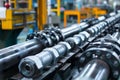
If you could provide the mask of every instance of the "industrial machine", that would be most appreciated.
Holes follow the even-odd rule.
[[[87,80],[91,79],[96,80],[108,80],[110,79],[117,80],[120,75],[118,74],[120,73],[119,66],[120,65],[119,60],[119,38],[120,24],[118,24],[120,20],[120,15],[117,11],[109,14],[96,18],[91,18],[83,20],[80,24],[74,24],[71,26],[63,29],[55,28],[50,28],[40,31],[34,33],[27,36],[26,42],[11,46],[6,48],[0,49],[0,79],[4,80],[9,79],[13,79],[17,80],[22,78],[26,78],[28,79],[30,78],[34,80],[80,80],[78,79]],[[112,36],[108,35],[106,34],[111,34]],[[18,74],[19,76],[15,76]],[[22,75],[19,74],[20,72]]]
[[[72,79],[73,80],[82,80],[80,79],[89,80],[110,80],[108,79],[114,80],[118,80],[120,72],[120,68],[119,70],[120,65],[119,60],[120,60],[119,47],[120,41],[119,43],[120,36],[120,32],[115,32],[114,34],[110,35],[110,34],[102,38],[95,40],[94,42],[89,45],[85,52],[84,51],[80,57],[81,58],[79,59],[84,58],[83,62],[79,62],[80,64],[78,65],[81,65],[82,63],[81,69],[83,66],[83,68],[80,73],[77,77]]]
[[[38,30],[43,30],[45,25],[48,23],[47,5],[47,0],[5,0],[4,5],[5,8],[0,8],[1,12],[0,14],[1,14],[0,16],[0,43],[4,43],[5,44],[1,47],[0,45],[0,48],[6,47],[16,44],[17,40],[17,38],[19,34],[22,30],[24,28],[28,26],[28,27],[32,28],[37,31]],[[60,0],[57,0],[57,4],[58,4],[57,8],[51,9],[51,11],[56,12],[59,17],[60,15]],[[3,16],[5,17],[1,17],[1,16]]]
[[[4,7],[0,8],[1,12],[0,13],[0,34],[1,32],[0,37],[0,42],[4,43],[4,46],[0,47],[1,48],[5,47],[10,46],[17,43],[17,38],[19,34],[22,30],[23,28],[27,26],[31,27],[35,27],[34,26],[36,22],[35,17],[34,17],[36,13],[33,7],[32,6],[32,0],[24,0],[26,1],[20,0],[5,0],[4,5]],[[23,5],[25,6],[20,6]]]
[[[54,75],[59,74],[59,72],[61,69],[66,73],[61,73],[62,74],[58,76],[62,79],[60,80],[70,80],[70,77],[67,77],[67,74],[69,74],[70,68],[72,68],[75,63],[73,62],[77,61],[81,61],[78,63],[82,63],[78,66],[83,66],[84,62],[87,58],[82,57],[82,55],[82,54],[79,54],[80,57],[79,60],[74,60],[74,57],[72,60],[72,57],[76,55],[76,54],[80,52],[80,48],[82,51],[89,43],[93,41],[97,38],[104,35],[101,33],[106,33],[106,31],[109,32],[108,29],[111,25],[112,26],[119,21],[120,15],[118,14],[113,17],[107,18],[106,20],[99,23],[93,26],[92,26],[85,31],[78,33],[80,34],[75,35],[72,37],[66,39],[65,41],[61,42],[54,46],[53,47],[44,49],[43,51],[35,55],[26,57],[27,58],[23,58],[19,65],[19,69],[20,73],[26,77],[35,79],[36,80],[49,80],[47,79],[55,80],[53,79],[58,80],[54,78],[56,77],[51,77]],[[105,78],[105,80],[109,79],[107,78]],[[90,73],[93,74],[97,74],[95,73]],[[77,46],[78,48],[78,49],[76,48]],[[53,71],[55,73],[52,73]],[[50,76],[51,74],[53,75],[51,76]],[[119,77],[115,78],[118,79],[118,78]],[[89,80],[91,78],[87,79]],[[100,79],[102,80],[104,78]],[[118,69],[120,68],[115,68]],[[100,76],[95,76],[98,77]],[[94,80],[97,78],[93,79]],[[80,79],[75,79],[78,80]],[[64,76],[65,74],[66,76]],[[84,55],[84,52],[83,54]],[[89,62],[89,59],[88,60]],[[101,68],[100,69],[101,71]],[[84,69],[83,70],[84,72]],[[119,73],[119,70],[118,71]],[[104,76],[104,73],[103,74]]]
[[[6,13],[5,18],[1,18],[2,28],[1,26],[2,30],[11,30],[20,28],[24,28],[26,24],[27,25],[34,24],[35,23],[34,19],[34,15],[32,14],[35,14],[35,11],[33,11],[32,6],[30,3],[31,3],[31,0],[21,1],[23,0],[17,0],[19,1],[14,0],[10,0],[10,2],[8,2],[12,5],[10,6],[11,8],[12,9],[8,8],[6,9],[5,13],[5,15]],[[20,6],[23,5],[25,6]]]
[[[77,23],[80,23],[80,20],[88,18],[94,17],[98,18],[100,16],[108,14],[107,13],[107,11],[105,10],[103,10],[97,7],[84,7],[79,10],[75,9],[77,10],[65,10],[64,13],[64,27],[68,26],[67,25],[67,17],[70,16],[77,16]]]
[[[116,14],[111,14],[108,16],[104,16],[97,18],[99,19],[94,18],[90,19],[85,19],[87,20],[81,21],[83,22],[79,24],[75,24],[71,26],[60,30],[61,29],[53,28],[44,30],[36,33],[36,32],[32,34],[28,35],[27,39],[28,41],[24,43],[19,44],[6,48],[0,50],[1,56],[4,56],[4,58],[1,58],[1,67],[2,65],[1,72],[2,74],[0,75],[3,77],[2,73],[3,74],[4,73],[5,76],[6,72],[5,74],[4,72],[11,71],[12,69],[10,69],[10,70],[8,69],[14,66],[17,66],[18,62],[23,58],[31,54],[32,55],[39,53],[43,49],[47,47],[50,47],[56,44],[61,41],[62,41],[71,36],[73,36],[73,35],[78,33],[90,27],[91,26],[100,22],[108,17],[115,15]],[[8,60],[7,56],[11,55],[11,58],[10,56]],[[7,63],[11,63],[9,64],[5,64],[6,62],[7,59]],[[13,57],[17,56],[16,57],[16,58]],[[14,69],[12,70],[15,70],[15,67]],[[4,52],[3,54],[1,53]],[[6,51],[8,52],[5,52]],[[13,62],[14,61],[16,62]]]

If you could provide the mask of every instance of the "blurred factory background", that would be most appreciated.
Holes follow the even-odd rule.
[[[120,80],[120,0],[0,0],[0,80]]]

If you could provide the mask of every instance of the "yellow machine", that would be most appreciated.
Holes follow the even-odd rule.
[[[0,48],[1,48],[5,47],[10,46],[17,43],[17,38],[20,33],[21,32],[23,28],[27,26],[32,27],[34,26],[36,21],[35,20],[35,11],[33,9],[32,4],[32,0],[9,0],[10,2],[9,1],[10,5],[10,8],[6,8],[5,12],[5,16],[4,18],[0,18],[0,43],[2,43],[2,47],[0,44]]]
[[[22,9],[18,9],[20,10],[6,10],[6,18],[2,20],[2,29],[5,30],[10,30],[14,29],[23,28],[27,25],[29,25],[29,26],[34,24],[35,23],[34,18],[32,13],[35,13],[31,11],[27,11],[27,12]]]
[[[107,11],[105,10],[103,10],[97,7],[94,7],[92,10],[92,15],[96,17],[97,18],[102,15],[108,14],[107,13]]]
[[[107,14],[107,11],[105,10],[103,10],[97,7],[84,7],[82,8],[80,9],[82,10],[75,9],[77,10],[65,10],[64,13],[64,27],[68,26],[67,25],[67,16],[72,15],[70,16],[76,15],[77,17],[77,22],[80,23],[80,20],[83,19],[93,17],[99,18],[97,17]]]
[[[67,25],[67,16],[72,16],[70,15],[74,16],[72,15],[77,16],[77,23],[80,23],[81,15],[80,11],[76,10],[65,10],[64,13],[64,27],[68,26]]]
[[[35,12],[33,10],[32,5],[32,1],[34,0],[10,0],[10,3],[12,7],[12,9],[7,9],[6,12],[6,18],[2,19],[0,19],[2,25],[2,29],[5,30],[10,30],[14,29],[23,28],[27,25],[32,26],[32,25],[35,21],[34,20],[34,16]],[[44,25],[47,24],[47,0],[37,0],[38,4],[37,13],[38,26],[39,30],[42,30]],[[59,15],[60,17],[60,0],[57,0],[57,8],[53,9],[51,9],[52,12],[56,12],[58,17]],[[21,7],[17,6],[20,5],[21,4],[22,6]],[[22,7],[24,5],[26,5],[24,8]],[[24,4],[22,5],[22,2]],[[7,25],[8,23],[9,25],[9,26]]]
[[[36,17],[37,19],[36,20],[39,31],[40,30],[45,29],[43,28],[46,23],[47,25],[47,0],[37,0],[37,4],[38,6],[36,11],[38,12],[35,12],[33,6],[32,8],[33,4],[33,1],[36,1],[34,0],[8,0],[10,1],[9,3],[11,4],[11,8],[7,9],[6,9],[5,13],[6,17],[4,18],[0,18],[0,42],[3,41],[2,44],[5,40],[6,41],[5,44],[5,46],[3,47],[5,47],[15,44],[16,42],[17,37],[23,28],[27,26],[32,27],[35,25],[35,14],[37,14]],[[57,0],[58,7],[56,9],[52,9],[51,11],[56,12],[59,17],[60,15],[60,0]]]
[[[32,10],[32,6],[31,2],[33,1],[29,0],[25,0],[23,3],[22,0],[16,0],[18,1],[14,0],[12,0],[10,1],[12,8],[8,9],[6,9],[6,17],[1,19],[0,18],[2,26],[2,30],[11,30],[20,28],[24,28],[26,25],[33,26],[34,22],[35,23],[34,16],[35,12]],[[27,6],[23,8],[20,7],[17,7],[17,5],[22,5],[22,3],[25,5]]]

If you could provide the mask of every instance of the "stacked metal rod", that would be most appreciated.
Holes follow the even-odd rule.
[[[61,30],[54,28],[43,30],[45,31],[36,32],[32,34],[28,35],[27,41],[28,40],[29,40],[33,39],[37,37],[41,37],[46,36],[44,37],[53,36],[54,34],[55,37],[58,36],[56,39],[58,40],[54,41],[53,38],[51,41],[55,42],[59,42],[61,40],[57,39],[59,38],[58,34],[61,36],[60,39],[65,39],[65,38],[73,36],[73,35],[78,33],[90,27],[91,26],[96,24],[106,19],[107,18],[112,17],[110,16],[114,16],[118,13],[113,12],[107,15],[96,18],[90,18],[83,20],[82,20],[80,24],[74,24],[69,27],[65,28]],[[47,46],[50,46],[50,43],[53,43],[51,42],[49,42]]]
[[[103,38],[99,39],[92,43],[90,45],[86,51],[82,54],[80,58],[84,58],[83,57],[86,59],[82,62],[85,64],[87,64],[83,68],[79,75],[75,78],[72,80],[118,80],[118,79],[120,75],[120,33],[118,32],[117,32],[112,35],[108,35]],[[80,64],[82,64],[81,62]]]
[[[46,66],[50,66],[55,64],[59,59],[59,58],[64,56],[69,54],[67,53],[74,48],[76,46],[80,46],[86,42],[90,37],[94,37],[102,32],[108,28],[112,25],[113,25],[120,20],[120,14],[118,14],[113,17],[107,18],[106,20],[99,23],[87,29],[87,30],[80,33],[70,38],[66,39],[66,41],[58,43],[58,44],[50,48],[47,48],[45,49],[41,52],[33,56],[29,56],[23,59],[22,60],[19,65],[19,71],[26,77],[35,77],[41,74],[42,74],[43,70]]]
[[[18,63],[21,59],[27,56],[36,54],[38,53],[43,49],[47,47],[53,46],[54,45],[62,40],[63,40],[68,37],[78,33],[91,26],[92,25],[93,25],[92,21],[93,22],[95,23],[93,24],[100,22],[101,21],[106,19],[106,18],[104,15],[103,17],[99,19],[99,17],[96,21],[96,19],[91,21],[91,20],[88,19],[86,22],[83,22],[79,24],[75,24],[67,28],[61,30],[57,29],[50,29],[38,32],[31,37],[27,39],[29,39],[29,40],[23,43],[11,46],[0,50],[0,67],[1,67],[0,71],[2,71],[11,67]]]

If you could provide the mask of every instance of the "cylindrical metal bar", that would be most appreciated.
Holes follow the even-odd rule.
[[[19,44],[6,48],[0,50],[0,69],[1,67],[0,71],[1,71],[12,66],[13,65],[14,65],[20,61],[23,57],[28,56],[32,54],[35,54],[41,51],[43,47],[43,45],[42,44],[38,44],[40,43],[39,40],[33,39],[35,40],[32,40]]]
[[[15,64],[19,62],[22,58],[27,56],[29,55],[33,55],[40,52],[43,48],[46,48],[42,45],[45,45],[48,39],[44,39],[41,41],[43,41],[42,43],[39,39],[38,41],[39,37],[38,39],[31,40],[21,44],[14,45],[14,46],[3,49],[0,50],[0,67],[1,67],[0,71],[5,70],[7,68],[11,67]],[[83,27],[79,27],[81,26],[79,25],[75,27],[75,31],[74,28],[74,27],[62,30],[62,35],[66,37],[72,34],[77,32],[78,30],[78,32],[82,29],[87,28],[85,25],[87,24],[83,25]],[[103,22],[101,22],[97,27],[95,26],[91,26],[95,28],[91,28],[94,29],[93,31],[93,35],[95,32],[95,34],[100,32],[101,30],[99,30],[99,26],[100,28],[101,29],[105,28],[107,24],[106,22],[108,22],[106,21],[108,20],[109,23],[113,23],[111,22],[113,21],[117,18],[119,18],[119,15],[115,16],[111,21],[110,19],[112,18],[107,19],[107,20]],[[79,36],[74,38],[76,38],[79,40],[81,41],[77,41],[76,44],[78,43],[82,43],[84,40],[85,42],[87,37],[88,39],[90,35],[91,37],[91,34],[89,35],[89,31],[88,33],[87,32],[88,35],[86,35],[86,33],[83,33]],[[60,49],[58,49],[58,53],[59,51],[60,55],[62,55],[62,53],[60,53],[59,50],[64,49],[62,48]],[[50,38],[51,40],[51,36],[45,36],[48,37],[51,42]],[[102,23],[106,23],[106,24],[102,24]],[[88,30],[91,32],[92,32],[91,30]],[[48,62],[46,61],[45,61],[46,63]],[[74,31],[72,31],[73,29]],[[70,30],[70,34],[69,32]],[[42,39],[41,37],[40,39]],[[72,39],[74,40],[76,39]],[[53,57],[52,59],[54,59]]]
[[[58,60],[60,56],[68,53],[65,51],[69,50],[69,51],[73,48],[69,49],[68,48],[68,47],[67,48],[63,48],[62,50],[59,48],[64,47],[62,44],[60,47],[55,48],[53,47],[48,50],[47,49],[48,53],[45,53],[47,58],[45,59],[42,54],[43,54],[43,52],[39,53],[36,55],[27,57],[23,59],[22,60],[19,65],[19,70],[24,76],[29,77],[36,77],[36,73],[37,74],[40,74],[42,69],[46,67],[47,66],[45,65],[50,66],[50,64],[52,65],[54,64],[50,62],[52,61],[54,62],[57,58]],[[101,22],[100,23],[95,25],[91,27],[86,31],[82,32],[81,33],[76,35],[73,37],[66,39],[67,40],[63,42],[68,44],[65,44],[63,45],[68,46],[66,45],[71,46],[70,42],[72,42],[75,44],[73,45],[81,46],[81,44],[83,44],[91,37],[95,37],[104,30],[108,27],[107,22],[110,23],[111,23],[117,18],[109,18],[105,21]],[[26,66],[23,65],[29,65],[30,68],[29,69],[31,70],[27,70]],[[60,54],[58,55],[56,56],[58,57],[51,57],[51,56],[56,54]],[[119,17],[120,17],[120,16],[116,15]],[[56,45],[57,46],[60,44]],[[32,65],[30,64],[33,63]],[[110,20],[111,19],[113,20]],[[37,70],[37,73],[36,72]]]
[[[80,24],[75,24],[70,27],[65,28],[60,31],[63,33],[63,35],[65,38],[70,36],[71,35],[75,34],[89,27],[89,24],[86,24],[85,22]]]
[[[59,58],[62,56],[66,55],[71,48],[70,44],[69,44],[66,42],[62,42],[57,45],[51,48],[44,49],[42,52],[37,54],[33,56],[29,56],[23,59],[22,60],[19,65],[19,70],[24,76],[29,77],[37,77],[35,76],[41,74],[42,69],[44,69],[44,67],[49,66],[54,64],[58,59]]]
[[[110,80],[108,79],[113,80],[118,80],[118,78],[120,74],[120,69],[119,71],[120,63],[119,65],[120,61],[119,55],[120,51],[120,44],[118,40],[119,40],[119,32],[115,32],[114,34],[113,32],[113,35],[108,34],[108,35],[102,38],[97,40],[89,45],[89,46],[86,51],[82,54],[81,53],[80,59],[80,63],[79,65],[83,64],[82,63],[86,64],[88,64],[84,67],[80,66],[81,69],[82,67],[82,70],[80,74],[72,80]],[[81,60],[83,56],[86,59],[81,63]]]
[[[25,42],[21,44],[19,44],[6,48],[0,50],[0,54],[1,52],[0,57],[0,64],[1,68],[0,71],[4,70],[4,69],[8,68],[17,63],[24,57],[29,56],[27,55],[32,55],[38,53],[44,48],[46,48],[42,45],[46,45],[42,42],[38,42],[40,41],[35,39],[33,40],[32,40]],[[76,33],[77,31],[77,33],[84,29],[88,27],[88,25],[86,24],[82,24],[84,23],[80,24],[81,25],[77,24],[76,26],[69,27],[71,28],[62,29],[61,32],[62,30],[62,36],[63,34],[65,38],[66,38],[72,34],[72,35]],[[16,62],[13,62],[14,61]]]
[[[90,26],[92,26],[102,21],[103,20],[105,20],[105,16],[100,16],[102,17],[98,17],[98,19],[93,18],[91,19],[86,20],[86,23],[84,20],[83,22],[79,24],[75,24],[70,27],[65,28],[60,31],[62,32],[64,37],[66,38],[67,37],[71,37],[69,36],[77,33],[81,31],[82,31]]]
[[[108,80],[109,74],[109,69],[110,71],[109,67],[104,61],[100,60],[93,60],[89,62],[81,72],[79,76],[73,79],[74,80]]]

